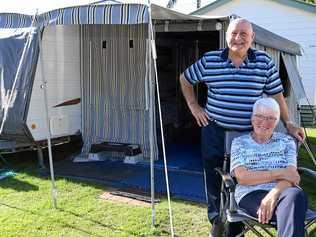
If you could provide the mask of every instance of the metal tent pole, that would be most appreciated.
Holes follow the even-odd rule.
[[[154,117],[154,101],[153,99],[155,95],[153,90],[152,69],[151,50],[150,31],[150,27],[148,28],[149,38],[147,42],[147,49],[149,53],[148,54],[146,59],[147,63],[148,71],[149,84],[148,82],[149,90],[149,129],[150,151],[150,172],[151,194],[151,199],[152,221],[152,225],[154,228],[155,222],[155,191],[154,170],[154,143],[153,139],[154,133],[154,125],[153,127],[154,120],[153,115]]]
[[[51,180],[52,187],[51,191],[53,206],[55,208],[57,208],[57,191],[55,183],[54,171],[53,164],[53,160],[51,142],[51,129],[50,125],[48,108],[47,89],[47,82],[45,79],[45,75],[43,63],[42,42],[40,34],[38,34],[39,46],[39,47],[40,69],[42,82],[41,88],[43,89],[44,95],[44,105],[45,103],[44,113],[46,121],[47,129],[47,139],[49,158],[49,164],[50,168]]]
[[[305,138],[302,142],[302,143],[311,159],[312,159],[314,165],[316,166],[316,160],[313,154],[313,153],[310,148],[307,141],[306,140]],[[295,100],[296,98],[297,98],[295,93],[296,93],[293,88],[292,86],[291,89],[291,90],[294,95]],[[305,91],[304,90],[305,97],[307,100],[309,102]],[[298,102],[299,104],[299,100],[296,100]],[[304,130],[305,128],[303,124]],[[307,135],[306,133],[306,137],[307,139]]]
[[[158,106],[159,115],[160,127],[162,143],[163,156],[164,162],[164,168],[166,184],[168,203],[169,216],[170,226],[171,236],[173,237],[174,235],[173,221],[171,203],[169,185],[168,173],[165,148],[164,136],[162,120],[161,106],[160,99],[159,88],[157,70],[156,60],[157,56],[156,51],[154,36],[152,20],[151,13],[151,5],[150,0],[148,0],[149,10],[149,29],[150,33],[149,37],[151,45],[151,53],[153,61],[154,70],[155,76],[155,80],[157,96]],[[154,169],[153,165],[153,161],[150,169]]]

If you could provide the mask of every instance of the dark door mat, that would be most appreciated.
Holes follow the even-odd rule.
[[[143,195],[133,193],[129,192],[119,191],[113,191],[109,193],[113,195],[120,196],[130,198],[141,201],[149,203],[151,203],[151,197],[150,197]],[[158,199],[154,199],[154,203],[158,203],[161,201]]]

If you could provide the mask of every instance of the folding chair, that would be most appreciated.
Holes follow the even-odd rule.
[[[218,172],[222,179],[221,191],[220,198],[220,211],[219,215],[224,226],[222,235],[223,237],[227,236],[228,232],[228,227],[229,223],[238,222],[242,222],[245,228],[237,237],[239,237],[245,234],[249,231],[252,231],[256,236],[260,237],[264,237],[264,235],[258,231],[256,227],[269,236],[274,237],[274,234],[268,228],[276,228],[276,222],[271,221],[267,224],[262,224],[258,222],[258,219],[249,215],[236,204],[235,197],[235,187],[236,183],[235,179],[231,177],[229,170],[229,161],[231,144],[233,139],[244,134],[239,132],[231,131],[227,131],[225,135],[225,153],[224,157],[223,168],[216,168],[215,170]],[[309,236],[307,230],[312,224],[316,223],[316,210],[308,209],[306,214],[305,221],[305,237]],[[316,172],[312,170],[303,167],[299,167],[298,170],[301,173],[305,173],[314,178],[316,178]]]

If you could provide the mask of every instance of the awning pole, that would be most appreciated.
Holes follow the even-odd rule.
[[[153,61],[155,77],[156,90],[157,94],[158,106],[159,115],[160,127],[162,143],[163,156],[164,162],[164,168],[166,184],[168,202],[169,216],[170,226],[171,236],[174,237],[173,219],[172,214],[171,202],[170,195],[169,184],[168,173],[166,157],[165,147],[164,136],[162,118],[161,106],[159,89],[158,78],[156,61],[157,57],[155,43],[154,36],[152,19],[151,14],[151,4],[150,0],[148,0],[149,10],[149,24],[150,36],[151,50]],[[152,165],[152,170],[153,168],[153,163]]]
[[[47,129],[47,135],[46,133],[47,139],[48,148],[49,160],[50,171],[51,177],[51,181],[52,187],[51,191],[53,206],[56,210],[57,206],[57,189],[55,183],[54,173],[53,162],[52,152],[51,139],[51,130],[49,117],[48,108],[47,87],[47,82],[45,79],[45,75],[43,63],[42,41],[40,34],[38,34],[39,46],[40,69],[42,82],[41,88],[43,89],[44,95],[44,99],[45,109],[44,113],[46,121]]]
[[[148,84],[149,88],[149,129],[150,151],[150,172],[151,194],[151,201],[152,219],[151,223],[153,228],[155,225],[155,191],[154,170],[154,143],[153,139],[154,133],[154,125],[153,127],[154,119],[154,99],[153,99],[155,95],[153,92],[153,88],[152,71],[151,66],[152,68],[151,53],[151,44],[150,35],[148,41],[146,41],[147,45],[146,49],[149,53],[148,52],[148,56],[146,52],[146,66],[148,69],[148,79],[150,80]],[[149,34],[150,34],[150,26],[148,30]]]
[[[149,129],[150,151],[150,166],[151,200],[151,214],[152,212],[151,219],[151,224],[153,228],[155,225],[155,190],[154,169],[154,125],[153,127],[154,119],[154,98],[155,94],[153,89],[154,81],[152,77],[152,60],[151,54],[152,56],[151,47],[151,27],[149,23],[148,26],[148,39],[146,42],[146,73],[149,79],[145,78],[150,82],[144,84],[149,87],[149,96],[145,98],[149,100],[147,101],[146,99],[146,107],[148,107],[149,111]],[[145,97],[147,93],[147,88],[145,88]]]

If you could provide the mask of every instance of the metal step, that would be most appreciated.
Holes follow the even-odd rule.
[[[108,142],[104,142],[102,143],[96,144],[92,144],[90,149],[90,153],[97,153],[105,151],[110,152],[118,152],[122,153],[126,156],[134,156],[139,154],[142,153],[140,148],[139,145],[135,144],[117,143]]]

